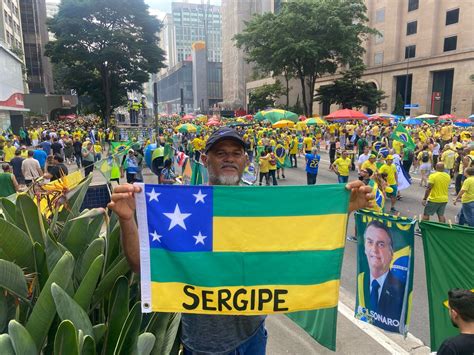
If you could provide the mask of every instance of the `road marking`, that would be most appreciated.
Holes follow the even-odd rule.
[[[350,308],[340,301],[339,300],[338,307],[338,311],[351,322],[360,329],[373,339],[379,344],[392,354],[409,354],[409,352],[404,349],[395,342],[388,337],[381,331],[377,328],[365,322],[359,320],[354,317],[354,313]]]

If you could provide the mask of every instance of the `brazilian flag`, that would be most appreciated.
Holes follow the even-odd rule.
[[[133,143],[132,141],[113,141],[112,143],[111,141],[112,154],[116,154],[120,153],[125,152],[129,149],[130,149]]]
[[[275,152],[274,152],[277,159],[277,167],[280,168],[291,167],[291,164],[288,156],[284,147],[284,146],[279,143],[278,143],[275,148]]]
[[[400,142],[404,144],[405,147],[410,149],[414,149],[416,145],[415,144],[412,138],[409,133],[406,129],[402,124],[398,124],[397,128],[394,130],[391,136],[392,139]]]

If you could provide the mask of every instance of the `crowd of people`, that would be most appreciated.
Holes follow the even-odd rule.
[[[390,213],[398,213],[396,206],[398,200],[402,198],[401,191],[414,182],[411,177],[419,176],[419,184],[426,189],[423,201],[424,209],[423,220],[436,214],[440,222],[445,222],[444,212],[448,201],[462,204],[458,219],[459,223],[474,226],[474,146],[471,128],[458,127],[449,122],[430,124],[426,123],[406,128],[414,143],[414,147],[394,138],[395,124],[388,121],[378,122],[349,121],[307,126],[304,122],[284,128],[273,128],[270,123],[252,121],[238,124],[234,127],[245,143],[245,150],[255,175],[255,183],[259,185],[278,185],[278,180],[286,178],[285,169],[297,168],[299,159],[304,160],[307,184],[316,184],[321,162],[321,151],[326,151],[330,162],[327,168],[335,174],[335,182],[347,183],[351,171],[357,171],[360,180],[373,188],[382,197],[373,205],[376,211],[385,210],[385,201],[390,202]],[[83,169],[86,177],[94,170],[94,163],[111,155],[110,143],[120,139],[115,128],[104,129],[96,118],[71,122],[52,122],[20,129],[19,133],[5,132],[0,137],[0,157],[5,176],[0,177],[12,182],[1,186],[0,195],[6,196],[38,180],[53,181],[68,173],[74,165]],[[181,131],[176,129],[181,122],[178,118],[160,121],[158,147],[153,154],[151,171],[157,175],[159,183],[172,184],[181,181],[173,159],[164,159],[163,145],[171,145],[174,157],[179,153],[184,154],[196,163],[202,163],[201,159],[208,137],[216,129],[203,123],[197,125],[197,131]],[[119,159],[114,159],[111,180],[119,182],[124,177],[128,183],[143,181],[144,153],[151,140],[140,141],[134,140],[133,144],[127,147],[127,153]],[[449,189],[455,187],[450,199]]]

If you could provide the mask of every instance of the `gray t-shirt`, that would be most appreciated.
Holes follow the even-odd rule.
[[[181,323],[181,341],[188,349],[199,355],[203,354],[225,354],[233,350],[250,338],[264,321],[267,316],[233,316],[182,314]]]

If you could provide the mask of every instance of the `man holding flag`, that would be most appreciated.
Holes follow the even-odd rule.
[[[233,316],[189,314],[183,313],[181,320],[181,339],[185,348],[184,354],[204,353],[209,354],[222,354],[233,353],[258,355],[265,354],[267,338],[266,331],[264,326],[265,316]],[[209,185],[238,185],[243,174],[248,158],[245,152],[245,144],[237,131],[228,127],[222,127],[213,133],[208,140],[201,158],[209,173]],[[108,207],[117,213],[120,222],[124,252],[133,271],[138,272],[140,268],[140,251],[137,225],[134,218],[136,208],[134,194],[140,193],[141,187],[127,184],[115,188]],[[369,207],[372,196],[370,187],[364,186],[360,180],[345,185],[351,192],[349,207],[349,211]]]

